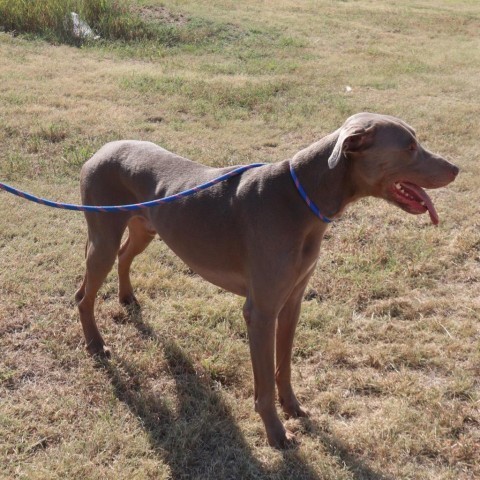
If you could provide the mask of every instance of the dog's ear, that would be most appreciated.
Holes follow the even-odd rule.
[[[337,165],[344,153],[348,153],[359,152],[367,148],[373,143],[374,133],[374,126],[364,127],[356,125],[350,125],[352,126],[343,127],[341,130],[336,143],[328,160],[329,169],[333,169]]]

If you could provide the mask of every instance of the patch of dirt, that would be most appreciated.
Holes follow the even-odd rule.
[[[179,13],[174,13],[170,11],[166,8],[162,6],[138,6],[134,8],[134,12],[140,16],[142,20],[149,21],[154,21],[166,23],[174,25],[184,25],[188,23],[189,19],[186,15]]]

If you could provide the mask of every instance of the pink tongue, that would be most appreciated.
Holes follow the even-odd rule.
[[[439,217],[432,202],[432,201],[428,195],[423,189],[416,185],[411,183],[404,183],[405,187],[409,190],[413,191],[416,195],[422,199],[425,205],[428,210],[431,220],[434,225],[438,225],[439,221]]]

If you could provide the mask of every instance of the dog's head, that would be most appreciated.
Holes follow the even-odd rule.
[[[334,168],[341,162],[347,162],[351,180],[355,189],[359,196],[373,196],[382,198],[398,206],[408,213],[417,214],[428,212],[433,223],[438,225],[438,216],[430,198],[423,188],[433,189],[445,186],[454,180],[460,169],[441,157],[430,152],[421,146],[413,129],[400,119],[391,116],[368,113],[359,113],[349,118],[341,128],[336,142],[328,161],[330,168]]]

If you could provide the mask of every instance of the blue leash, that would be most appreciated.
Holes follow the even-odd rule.
[[[309,197],[300,182],[295,172],[291,163],[290,164],[290,173],[296,187],[300,195],[310,209],[319,219],[325,223],[331,223],[331,220],[322,214],[316,204]]]
[[[23,191],[17,189],[4,183],[0,182],[0,189],[8,192],[20,197],[39,204],[55,208],[78,211],[101,212],[132,211],[149,208],[162,204],[170,203],[182,198],[195,194],[212,186],[242,173],[247,170],[265,165],[264,163],[255,163],[253,164],[238,167],[233,170],[210,181],[173,195],[146,202],[126,205],[108,206],[79,205],[56,202],[38,197]],[[294,183],[300,195],[310,209],[319,219],[325,223],[329,223],[332,221],[322,214],[317,206],[308,196],[295,173],[293,167],[290,162],[290,173]]]
[[[6,184],[0,182],[0,188],[8,192],[33,202],[55,208],[78,211],[101,212],[132,211],[149,208],[162,204],[169,203],[179,199],[189,196],[206,189],[218,183],[222,182],[247,170],[265,165],[261,162],[239,167],[210,181],[173,195],[158,199],[146,202],[126,205],[108,206],[101,206],[79,205],[56,202],[41,198],[19,190]]]

